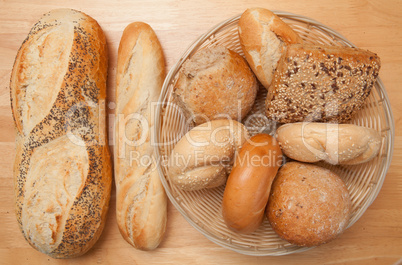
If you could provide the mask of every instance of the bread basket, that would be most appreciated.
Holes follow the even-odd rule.
[[[223,220],[221,212],[221,204],[224,186],[212,189],[188,192],[179,189],[169,182],[167,175],[167,160],[172,149],[180,138],[190,129],[190,125],[186,123],[180,108],[171,103],[172,99],[171,93],[183,62],[199,50],[206,47],[216,45],[222,45],[244,56],[238,39],[237,26],[239,15],[222,22],[200,37],[187,49],[179,60],[170,71],[165,80],[157,109],[153,136],[158,164],[158,169],[160,177],[169,198],[172,203],[188,222],[210,240],[215,243],[226,248],[243,254],[257,256],[275,256],[304,251],[310,248],[295,246],[279,238],[272,229],[266,219],[258,230],[248,235],[238,234],[228,229]],[[348,227],[352,226],[363,214],[375,199],[381,188],[392,158],[394,134],[394,125],[389,100],[380,78],[378,78],[363,108],[354,118],[351,123],[372,128],[380,132],[382,137],[382,147],[377,157],[369,162],[355,166],[332,166],[323,163],[319,165],[329,168],[338,174],[345,182],[350,192],[353,204],[351,220]],[[305,42],[355,47],[337,32],[324,25],[307,17],[279,11],[273,11],[287,23],[303,38]],[[252,119],[246,117],[243,121],[252,134],[264,131],[273,134],[277,125],[264,116],[264,102],[266,95],[266,89],[260,89],[255,105],[251,111]]]

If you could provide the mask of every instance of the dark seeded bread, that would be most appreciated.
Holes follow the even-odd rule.
[[[266,99],[266,114],[268,118],[283,123],[306,121],[318,121],[343,123],[349,121],[362,106],[365,100],[369,95],[380,69],[380,59],[375,53],[355,48],[331,46],[321,46],[294,44],[290,44],[280,60]]]

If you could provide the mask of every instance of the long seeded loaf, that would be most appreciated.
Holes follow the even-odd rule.
[[[106,84],[108,60],[105,37],[98,23],[92,18],[80,12],[69,9],[58,9],[45,14],[33,27],[20,48],[16,57],[10,84],[11,105],[16,131],[16,155],[14,167],[16,215],[21,230],[26,240],[36,249],[54,258],[69,258],[82,255],[92,247],[100,236],[104,226],[109,203],[112,181],[111,163],[106,133],[105,118]]]

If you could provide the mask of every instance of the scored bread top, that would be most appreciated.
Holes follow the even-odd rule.
[[[250,8],[243,13],[239,21],[239,40],[248,63],[262,85],[267,89],[271,83],[278,62],[287,45],[293,43],[302,43],[303,41],[299,35],[286,23],[274,13],[269,10],[262,8]]]
[[[380,58],[374,53],[360,49],[347,47],[291,44],[287,48],[280,60],[266,99],[266,113],[269,118],[282,123],[305,121],[323,121],[343,123],[349,121],[362,106],[365,100],[369,95],[380,69]]]
[[[33,27],[20,48],[15,60],[10,82],[12,111],[16,129],[16,157],[14,165],[16,211],[17,219],[24,236],[31,245],[47,255],[57,258],[68,258],[82,255],[92,247],[101,234],[106,216],[111,190],[111,166],[106,134],[105,117],[106,80],[108,60],[105,35],[96,21],[85,14],[71,9],[56,9],[44,15]]]

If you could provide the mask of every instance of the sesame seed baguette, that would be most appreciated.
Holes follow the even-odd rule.
[[[238,26],[240,44],[245,55],[247,61],[253,71],[263,86],[268,89],[271,83],[277,64],[287,45],[294,43],[302,43],[303,41],[293,29],[288,24],[283,21],[274,13],[264,8],[249,8],[241,16]]]
[[[381,147],[381,137],[379,133],[373,129],[351,124],[337,124],[309,122],[287,123],[279,127],[276,132],[277,139],[284,154],[293,159],[303,162],[308,162],[312,163],[320,161],[324,161],[331,164],[347,164],[351,165],[363,163],[372,159],[378,154]]]
[[[266,113],[267,117],[281,123],[285,123],[305,121],[315,121],[344,123],[349,121],[362,107],[372,88],[380,70],[380,59],[375,53],[357,48],[303,44],[289,44],[280,60],[266,99]]]
[[[157,103],[165,75],[165,63],[161,46],[155,33],[149,25],[141,22],[133,22],[126,27],[121,38],[118,54],[116,81],[116,110],[114,162],[116,190],[116,210],[118,227],[125,240],[137,249],[150,250],[157,248],[164,236],[167,219],[167,197],[157,171],[153,147],[151,143],[151,133],[154,127],[155,103]]]
[[[106,85],[108,60],[105,37],[101,28],[95,20],[81,12],[69,9],[57,9],[45,14],[33,27],[17,53],[11,76],[10,85],[11,106],[16,130],[16,156],[14,166],[14,177],[16,212],[18,223],[25,238],[32,247],[54,258],[71,258],[84,254],[93,246],[100,236],[104,226],[109,203],[112,181],[112,168],[106,134],[105,115]]]

